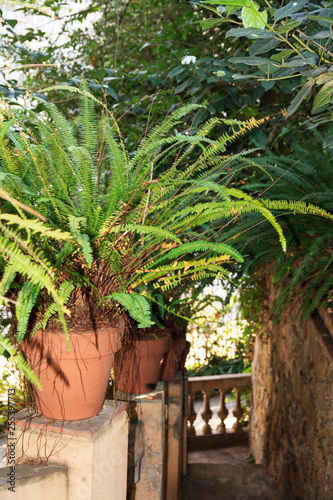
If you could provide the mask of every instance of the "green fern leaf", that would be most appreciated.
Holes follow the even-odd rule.
[[[220,243],[213,243],[202,241],[203,242],[191,242],[175,248],[170,251],[149,265],[146,269],[149,269],[154,266],[155,267],[161,262],[168,260],[174,261],[174,260],[182,255],[190,254],[205,251],[205,252],[210,251],[215,252],[221,255],[227,254],[239,262],[243,262],[244,260],[240,253],[228,244]]]
[[[43,319],[37,322],[32,331],[29,338],[32,338],[36,331],[41,329],[45,330],[47,326],[48,322],[54,314],[59,313],[59,306],[53,302],[47,309],[44,314]],[[65,281],[60,287],[58,291],[59,297],[63,300],[63,304],[66,305],[68,302],[75,287],[74,286],[73,282],[69,281]]]
[[[9,263],[10,264],[7,264],[3,273],[2,279],[0,283],[0,305],[4,304],[3,303],[3,297],[7,292],[10,288],[15,279],[15,278],[17,274],[15,271],[13,266]]]
[[[122,229],[126,231],[134,231],[139,233],[151,235],[155,236],[159,236],[161,238],[174,241],[180,244],[181,244],[181,240],[170,231],[162,229],[158,227],[147,226],[145,225],[126,224]]]
[[[43,388],[38,378],[35,373],[31,369],[28,364],[24,359],[21,353],[16,351],[15,347],[12,345],[8,339],[2,338],[0,335],[0,357],[6,349],[10,355],[9,360],[14,362],[16,365],[18,370],[22,372],[26,379],[33,384],[39,389]]]
[[[69,216],[69,225],[72,236],[76,239],[77,243],[81,246],[84,256],[89,267],[91,267],[93,261],[93,257],[92,250],[88,234],[81,234],[80,224],[85,222],[86,219],[83,217],[77,217]]]
[[[59,229],[54,230],[48,227],[40,221],[33,219],[23,219],[17,215],[11,214],[0,214],[0,220],[5,220],[9,224],[16,224],[20,228],[25,228],[30,230],[34,233],[39,233],[43,236],[47,236],[59,240],[72,240],[72,235],[68,232],[62,231]]]
[[[110,298],[120,303],[128,312],[132,317],[134,319],[139,323],[138,328],[146,328],[151,326],[154,324],[151,320],[151,313],[150,306],[146,298],[136,293],[129,294],[122,292],[114,293],[108,297],[104,297],[103,300]]]
[[[29,319],[31,311],[35,304],[40,288],[38,285],[34,284],[30,281],[26,281],[20,291],[17,298],[16,315],[18,322],[16,334],[16,337],[19,343],[21,343],[26,332]]]

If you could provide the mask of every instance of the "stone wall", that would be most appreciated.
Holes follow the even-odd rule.
[[[276,297],[271,278],[267,276],[265,288],[267,292],[261,332],[256,336],[252,375],[252,384],[253,388],[252,403],[251,432],[250,436],[252,453],[256,463],[267,464],[269,471],[277,481],[282,491],[284,499],[311,500],[333,500],[333,350],[332,321],[326,311],[317,314],[303,324],[297,314],[301,303],[295,302],[287,308],[278,324],[273,323],[269,313]]]

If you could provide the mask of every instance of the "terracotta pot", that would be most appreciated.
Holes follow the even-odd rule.
[[[122,392],[130,394],[141,394],[149,392],[155,389],[158,380],[161,361],[168,347],[169,339],[167,336],[151,340],[135,340],[131,346],[116,353],[114,369],[115,381],[116,388]]]
[[[181,339],[179,340],[174,340],[169,350],[164,358],[161,368],[160,373],[160,380],[166,381],[171,380],[175,377],[178,371],[181,370],[182,359],[186,346],[186,339]],[[186,357],[185,355],[184,364]]]
[[[185,347],[182,353],[182,355],[180,361],[179,370],[181,371],[185,371],[185,367],[186,359],[190,351],[191,346],[191,342],[187,341],[185,343]]]
[[[115,353],[121,346],[121,340],[124,330],[122,323],[115,327],[100,330],[95,333],[90,331],[70,333],[70,352],[67,348],[66,335],[62,332],[37,331],[31,341],[23,341],[21,347],[30,366],[37,375],[42,385],[42,390],[33,389],[36,405],[40,413],[49,418],[65,420],[79,420],[92,417],[98,414],[102,408]]]

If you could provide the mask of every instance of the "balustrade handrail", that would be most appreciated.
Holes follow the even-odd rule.
[[[188,389],[190,394],[195,395],[196,392],[200,390],[211,391],[215,389],[222,389],[227,390],[231,388],[237,388],[241,389],[251,385],[251,373],[242,373],[238,374],[229,374],[206,376],[189,377],[188,380],[189,387]]]
[[[213,414],[210,407],[210,395],[213,390],[219,390],[220,396],[220,406],[218,411],[218,415],[220,422],[216,430],[219,435],[226,435],[226,429],[224,421],[228,415],[228,410],[225,403],[226,394],[230,389],[234,389],[236,394],[236,405],[233,414],[236,420],[233,426],[233,432],[240,434],[244,432],[240,421],[243,414],[243,410],[241,406],[241,389],[251,386],[251,373],[242,373],[240,374],[212,375],[213,376],[191,377],[188,378],[188,414],[187,418],[188,422],[188,437],[196,437],[196,432],[193,424],[196,419],[196,413],[194,409],[194,397],[197,391],[203,391],[204,401],[204,407],[201,416],[205,423],[202,431],[205,436],[212,435],[212,429],[209,422]]]

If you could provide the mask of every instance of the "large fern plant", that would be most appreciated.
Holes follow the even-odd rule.
[[[243,184],[247,192],[258,199],[265,197],[264,205],[268,208],[272,208],[287,238],[288,252],[283,254],[270,227],[263,225],[262,220],[255,214],[234,219],[220,236],[223,242],[233,241],[233,245],[244,255],[249,256],[242,264],[234,266],[234,278],[230,286],[231,294],[240,283],[244,289],[253,287],[253,283],[268,272],[273,274],[278,291],[277,298],[272,312],[278,318],[290,302],[297,297],[302,305],[300,310],[301,318],[305,321],[316,309],[333,306],[333,185],[332,180],[333,156],[329,149],[323,148],[323,139],[317,131],[311,133],[288,128],[285,132],[286,148],[289,147],[289,154],[276,154],[268,150],[263,153],[247,158],[243,157],[237,163],[231,164],[225,179],[233,178],[233,182]]]
[[[212,119],[193,135],[176,132],[186,114],[199,106],[193,105],[178,109],[152,130],[131,154],[126,151],[125,142],[111,113],[102,106],[102,117],[96,118],[93,97],[85,89],[63,88],[77,92],[80,98],[79,112],[72,127],[51,102],[43,102],[44,112],[39,114],[8,101],[1,101],[0,158],[0,188],[9,193],[11,199],[0,197],[1,220],[7,223],[0,228],[4,240],[0,244],[3,252],[0,262],[0,294],[10,300],[11,320],[19,344],[27,333],[33,335],[38,329],[57,328],[60,320],[66,333],[75,328],[97,327],[115,322],[119,314],[127,313],[143,328],[153,324],[149,299],[153,290],[164,292],[178,286],[184,280],[195,282],[205,278],[227,275],[224,264],[231,260],[242,262],[243,256],[229,244],[212,239],[211,230],[207,239],[202,227],[210,227],[231,216],[256,213],[267,220],[276,231],[285,250],[285,240],[281,228],[270,210],[276,206],[254,198],[237,189],[224,187],[219,183],[221,171],[229,160],[225,155],[227,145],[260,124],[253,119],[245,123],[223,120],[232,130],[216,139],[211,134],[222,120]],[[57,280],[60,302],[46,283],[50,269]],[[26,241],[38,250],[33,254],[25,253],[18,265],[17,259]],[[63,305],[71,312],[65,324]]]

